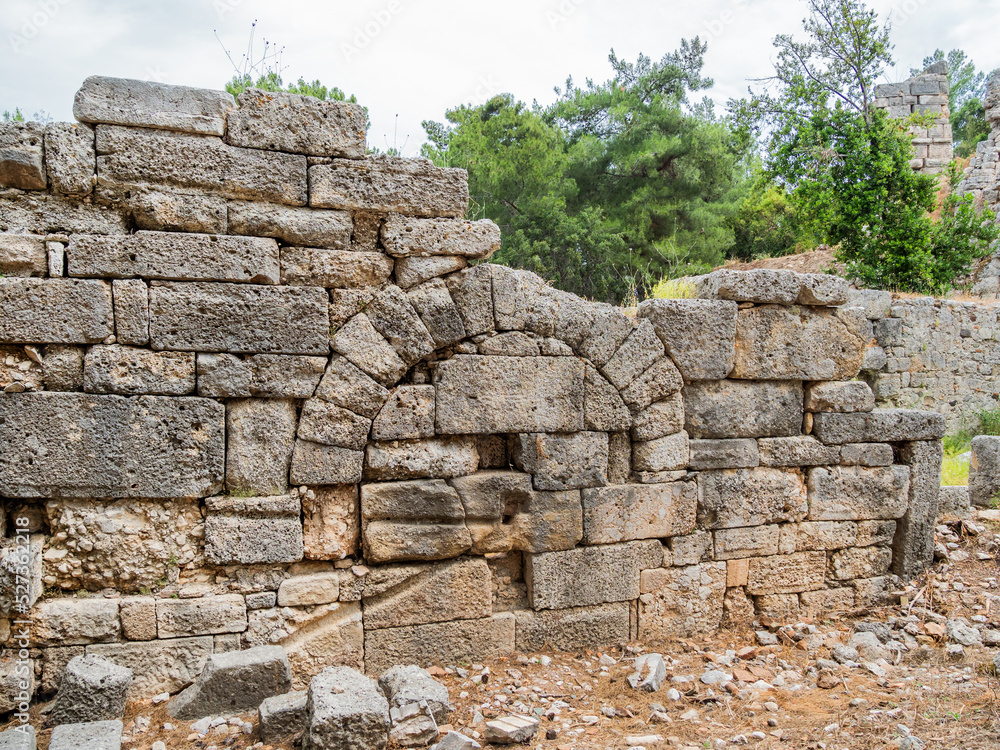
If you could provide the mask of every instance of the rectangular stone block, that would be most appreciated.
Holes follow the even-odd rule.
[[[287,490],[297,423],[297,403],[290,400],[241,399],[226,402],[226,486],[229,491],[268,495],[281,495]]]
[[[140,188],[129,192],[125,200],[137,228],[145,230],[213,234],[227,234],[227,210],[225,197],[202,192],[184,192],[167,188]],[[101,188],[100,193],[104,196],[108,191]]]
[[[901,461],[909,468],[909,485],[906,491],[906,510],[898,522],[892,544],[892,564],[894,574],[909,579],[917,575],[934,562],[934,529],[938,514],[941,468],[943,449],[940,440],[912,442],[905,444],[900,452]],[[869,578],[882,573],[863,576]]]
[[[801,474],[795,471],[761,467],[752,469],[736,469],[702,472],[698,478],[699,493],[698,522],[707,529],[735,528],[801,520],[805,518],[808,508],[806,487]]]
[[[714,557],[718,560],[724,560],[775,555],[779,553],[779,527],[775,525],[762,526],[728,529],[721,529],[713,532],[715,553]]]
[[[564,551],[525,555],[525,578],[531,607],[536,610],[565,608],[626,601],[637,598],[639,594],[639,572],[645,569],[657,567],[662,563],[663,555],[659,540],[649,540],[591,547],[585,547]]]
[[[429,385],[398,386],[391,394],[371,426],[372,438],[377,441],[426,438],[434,436],[435,389]]]
[[[638,316],[650,320],[670,356],[677,365],[685,381],[702,380],[716,380],[727,377],[732,369],[735,355],[737,303],[723,300],[679,299],[674,300],[654,299],[645,301],[639,305]]]
[[[691,469],[698,470],[737,468],[753,468],[760,464],[758,441],[751,439],[742,438],[737,439],[689,440],[689,446],[690,454],[689,465]]]
[[[359,451],[296,440],[289,474],[293,485],[326,485],[349,484],[361,481],[363,464],[365,455],[363,451]]]
[[[411,441],[395,441],[372,443],[367,446],[365,478],[374,481],[385,481],[426,477],[437,478],[448,478],[471,474],[478,469],[479,457],[475,439],[467,437],[455,438],[442,437]]]
[[[188,283],[160,282],[150,288],[150,340],[153,349],[246,353],[325,354],[329,351],[328,334],[328,297],[323,289],[281,287],[200,282]]]
[[[803,414],[803,393],[801,383],[775,381],[749,382],[734,380],[720,380],[687,384],[683,390],[686,430],[692,438],[731,438],[792,436],[801,434]]]
[[[357,484],[309,488],[301,498],[303,521],[303,540],[305,558],[312,560],[338,560],[357,554],[360,534],[360,508]]]
[[[300,208],[274,204],[254,202],[233,201],[228,204],[228,230],[230,234],[272,238],[280,240],[282,244],[295,247],[326,248],[345,250],[350,249],[353,224],[351,214],[345,211],[323,210],[312,208]]]
[[[227,594],[193,599],[158,599],[156,604],[158,637],[162,639],[167,638],[204,635],[219,633],[235,633],[244,632],[247,627],[247,613],[244,597],[240,594]]]
[[[811,469],[808,474],[809,520],[845,520],[898,519],[906,512],[908,505],[910,470],[905,466],[869,468],[850,466]]]
[[[214,648],[212,636],[196,637],[144,642],[96,644],[87,646],[87,653],[102,656],[121,666],[132,669],[134,677],[129,696],[138,700],[147,700],[163,692],[177,692],[195,680]]]
[[[514,612],[516,622],[515,637],[517,650],[524,652],[535,652],[550,649],[565,651],[580,649],[606,649],[617,644],[624,644],[630,641],[630,608],[628,603],[622,602],[594,606],[536,612],[531,610],[518,610]]]
[[[54,192],[77,196],[87,195],[91,192],[96,181],[95,169],[96,165],[95,140],[94,130],[91,126],[79,123],[52,123],[45,127],[44,142],[46,169],[50,185]]]
[[[288,496],[230,498],[211,498],[206,501],[208,512],[205,518],[205,554],[210,562],[217,565],[271,565],[301,561],[304,553],[303,529],[300,517],[300,502],[298,497]]]
[[[747,592],[754,595],[785,594],[821,589],[824,585],[827,564],[826,555],[822,550],[790,554],[751,558],[749,564]]]
[[[0,401],[0,443],[6,447],[0,454],[0,496],[14,497],[176,498],[209,496],[221,491],[225,457],[223,405],[207,399],[147,396],[129,398],[68,393],[6,394]]]
[[[149,289],[143,281],[134,279],[112,281],[113,293],[116,342],[120,344],[134,346],[144,346],[149,344]]]
[[[876,409],[869,413],[821,413],[814,415],[813,434],[824,443],[833,444],[864,442],[893,442],[935,440],[942,438],[945,431],[945,417],[935,412],[898,409]]]
[[[243,282],[261,284],[276,284],[279,279],[279,255],[277,243],[271,239],[171,232],[140,231],[134,234],[123,236],[75,235],[71,237],[67,250],[69,276],[82,277],[127,278],[135,277],[182,281]]]
[[[63,197],[34,192],[30,193],[9,192],[0,203],[0,231],[28,234],[67,233],[78,232],[92,234],[126,234],[129,230],[129,225],[122,209],[74,200],[68,200]]]
[[[888,572],[893,559],[893,553],[890,548],[883,546],[871,546],[867,547],[843,549],[833,553],[830,559],[830,574],[833,579],[841,581],[870,578],[883,575]]]
[[[31,614],[32,624],[30,634],[32,646],[70,646],[117,640],[120,636],[119,605],[117,600],[100,597],[62,598],[44,600],[36,605]]]
[[[429,160],[379,156],[354,160],[334,159],[327,164],[320,164],[309,167],[310,203],[312,207],[391,212],[414,216],[437,217],[462,217],[468,206],[468,176],[464,169],[445,169],[436,167]]]
[[[356,450],[364,450],[372,425],[372,420],[321,399],[310,399],[304,402],[301,412],[298,430],[298,437],[306,441]]]
[[[852,610],[855,605],[855,594],[853,589],[848,587],[838,588],[808,592],[802,592],[799,597],[802,607],[813,616],[827,612]]]
[[[862,412],[871,412],[875,406],[875,398],[869,385],[862,381],[851,381],[847,382],[823,382],[811,383],[805,390],[805,410],[811,412],[837,412],[841,413]]]
[[[155,639],[157,634],[156,625],[156,600],[151,596],[131,596],[120,599],[120,618],[124,637],[130,640],[147,641]]]
[[[688,434],[682,431],[676,434],[645,442],[639,442],[633,443],[632,459],[632,470],[639,472],[658,472],[678,470],[685,468],[689,463]]]
[[[98,343],[114,333],[114,324],[111,285],[102,281],[90,280],[23,278],[0,278],[0,343],[62,343],[71,344]]]
[[[761,438],[758,442],[761,465],[783,467],[825,465],[838,463],[840,455],[840,449],[835,446],[828,446],[810,436],[796,436],[792,437]]]
[[[395,628],[365,630],[365,669],[371,673],[379,673],[397,664],[415,664],[419,666],[430,666],[443,663],[454,664],[487,661],[512,654],[515,648],[515,618],[513,613],[499,613],[487,618],[436,623]]]
[[[36,122],[2,122],[0,126],[0,186],[31,190],[44,190],[47,186],[47,179],[44,167],[43,146],[43,128]]]
[[[681,431],[684,426],[684,409],[683,398],[680,393],[675,393],[667,398],[653,403],[643,410],[637,413],[632,421],[631,431],[633,440],[638,441],[646,441],[655,440]],[[627,426],[623,427],[614,426],[619,429],[627,429]]]
[[[7,277],[22,277],[45,276],[48,268],[48,255],[44,236],[10,234],[0,235],[0,275]]]
[[[198,395],[215,398],[235,398],[246,397],[283,399],[287,398],[304,399],[312,397],[327,365],[327,357],[317,357],[269,354],[251,355],[242,358],[232,354],[197,354]]]
[[[604,544],[641,539],[663,538],[692,533],[694,529],[697,503],[697,485],[693,481],[644,485],[633,484],[583,490],[584,543],[588,545]]]
[[[446,219],[423,219],[394,215],[388,217],[381,230],[381,239],[387,253],[398,258],[408,257],[457,256],[469,259],[487,259],[499,248],[501,240],[500,228],[490,220],[471,221]]]
[[[346,288],[358,288],[380,286],[388,281],[393,271],[393,260],[380,252],[364,252],[326,248],[298,247],[285,247],[281,253],[281,280],[283,284],[295,286],[312,286]]]
[[[541,490],[562,490],[604,486],[607,482],[608,464],[608,435],[603,432],[579,432],[567,435],[553,435],[541,433],[521,434],[514,439],[514,462],[521,470],[532,474],[535,488]]]
[[[845,465],[854,465],[870,467],[889,466],[894,462],[894,452],[891,445],[879,443],[849,443],[841,446],[840,451],[840,464]]]
[[[858,524],[853,521],[810,521],[797,524],[782,526],[783,551],[835,550],[857,545],[858,539]]]
[[[365,137],[367,126],[367,111],[360,104],[334,100],[323,100],[310,96],[248,88],[238,96],[238,108],[228,114],[226,140],[233,145],[261,149],[326,157],[333,156],[359,159],[365,156]]]
[[[97,76],[91,76],[85,80],[74,99],[74,116],[79,122],[108,123],[221,136],[225,131],[227,113],[235,107],[235,100],[228,92],[165,84],[149,81]]]
[[[306,156],[228,146],[220,138],[192,136],[180,133],[99,124],[96,138],[99,189],[112,196],[149,186],[204,191],[229,198],[305,206],[308,198]]]
[[[156,352],[145,349],[115,345],[100,345],[89,348],[84,360],[84,392],[96,394],[181,396],[193,393],[195,389],[195,355],[189,352]]]
[[[725,562],[708,562],[687,567],[661,568],[646,570],[642,573],[638,618],[638,637],[644,639],[659,639],[717,631],[721,622],[728,567]]]
[[[442,434],[475,434],[537,432],[576,432],[583,429],[584,386],[584,367],[580,360],[562,357],[510,357],[461,355],[439,364],[434,374],[437,397],[436,430]]]

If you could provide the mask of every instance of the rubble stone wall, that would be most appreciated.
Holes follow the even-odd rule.
[[[213,652],[282,643],[300,686],[327,664],[350,665],[376,673],[395,663],[460,662],[548,646],[565,649],[706,631],[762,613],[782,616],[867,605],[930,562],[944,418],[935,412],[876,410],[872,390],[857,377],[874,334],[871,321],[838,277],[770,271],[718,272],[698,281],[698,299],[646,301],[635,314],[558,291],[530,273],[481,262],[499,246],[499,230],[488,221],[466,222],[467,174],[423,161],[366,155],[363,110],[355,105],[251,90],[241,95],[92,77],[76,96],[76,125],[0,125],[0,498],[0,537],[0,639],[13,654],[23,626],[29,630],[39,694],[52,693],[70,657],[98,653],[134,670],[136,696],[180,690]]]

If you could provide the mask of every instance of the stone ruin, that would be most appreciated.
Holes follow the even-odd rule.
[[[236,100],[222,92],[91,77],[76,95],[76,124],[3,124],[0,133],[0,493],[6,546],[0,564],[0,643],[16,654],[18,621],[28,621],[37,695],[54,694],[66,664],[79,655],[100,655],[133,671],[132,697],[179,691],[194,680],[211,654],[279,643],[288,653],[296,689],[331,664],[378,674],[394,664],[460,663],[549,647],[569,649],[708,631],[760,615],[792,617],[877,603],[932,560],[944,418],[938,413],[874,408],[873,392],[858,376],[873,336],[870,310],[850,303],[843,279],[784,271],[718,272],[698,280],[698,299],[644,301],[635,315],[554,289],[533,274],[484,262],[499,246],[499,229],[489,221],[466,222],[467,174],[419,160],[366,155],[364,110],[356,105],[249,89]],[[20,549],[31,575],[23,613],[13,593]],[[0,682],[12,679],[8,660],[0,662]]]
[[[905,119],[914,114],[930,114],[937,116],[930,127],[913,126],[909,129],[913,137],[914,157],[909,164],[916,172],[934,175],[942,173],[953,157],[953,134],[950,122],[949,89],[946,63],[942,61],[933,64],[919,74],[900,83],[881,84],[875,86],[875,108],[886,109],[889,116],[894,119]]]

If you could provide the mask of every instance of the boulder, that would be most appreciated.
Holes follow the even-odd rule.
[[[344,747],[357,750],[382,750],[386,747],[390,726],[389,705],[375,681],[348,667],[327,667],[311,681],[308,691],[306,729],[303,739],[303,750],[339,750]]]
[[[307,691],[295,691],[286,694],[274,696],[265,699],[258,708],[258,716],[261,735],[261,739],[266,743],[277,744],[284,738],[304,730],[306,723]]]
[[[73,724],[119,719],[123,718],[133,678],[132,670],[117,664],[101,656],[92,654],[73,658],[66,667],[52,710],[47,721],[50,725]]]

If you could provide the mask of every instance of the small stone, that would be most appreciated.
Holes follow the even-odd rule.
[[[158,705],[168,701],[170,697],[170,694],[166,692],[157,695],[152,698],[152,705]]]
[[[539,726],[539,718],[516,715],[512,715],[495,720],[486,723],[485,739],[488,743],[503,744],[514,744],[528,741],[535,735]]]
[[[675,701],[679,701],[681,698],[681,693],[677,689],[672,687],[667,691],[666,696],[668,700]]]
[[[648,692],[654,692],[659,689],[666,677],[666,666],[662,656],[655,653],[641,655],[635,661],[635,672],[628,676],[627,681],[631,687]]]

